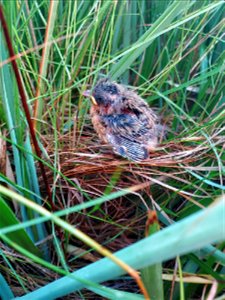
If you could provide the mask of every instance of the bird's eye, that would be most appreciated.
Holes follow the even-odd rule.
[[[113,95],[118,93],[118,90],[116,86],[114,85],[108,85],[104,87],[104,90],[110,94]]]
[[[101,104],[105,102],[103,101],[105,101],[103,97],[99,96],[95,96],[95,98],[97,102],[97,103]]]

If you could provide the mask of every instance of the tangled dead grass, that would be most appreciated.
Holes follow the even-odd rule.
[[[83,231],[100,243],[106,245],[110,250],[115,251],[124,247],[143,236],[146,216],[148,208],[160,210],[170,222],[170,217],[160,208],[168,203],[168,194],[173,193],[179,199],[177,209],[183,206],[186,201],[190,201],[199,207],[203,207],[198,200],[209,196],[208,190],[193,182],[189,171],[204,172],[218,170],[218,166],[206,164],[212,159],[212,150],[208,142],[204,137],[199,135],[185,138],[177,138],[170,142],[161,144],[157,150],[151,154],[149,159],[137,164],[115,155],[107,145],[101,145],[91,125],[85,125],[82,129],[82,133],[75,128],[76,132],[71,131],[59,137],[56,155],[53,138],[44,137],[46,150],[52,163],[57,159],[57,168],[59,172],[53,179],[53,173],[48,171],[48,178],[56,192],[56,204],[59,210],[77,205],[106,194],[127,188],[140,185],[140,189],[136,190],[128,195],[106,202],[100,206],[66,216],[67,221],[77,226]],[[225,138],[214,133],[214,142],[222,146]],[[164,194],[165,200],[158,202],[157,198],[161,199]],[[147,183],[143,189],[142,183]],[[75,184],[70,184],[67,179]],[[76,241],[82,248],[83,245]]]
[[[42,141],[52,166],[57,160],[57,172],[47,171],[47,176],[53,190],[55,188],[55,201],[57,210],[68,208],[112,192],[135,186],[141,187],[125,196],[114,199],[94,208],[85,209],[76,213],[72,213],[64,217],[69,223],[77,227],[99,243],[105,246],[113,252],[123,248],[144,236],[146,218],[148,209],[158,209],[170,223],[170,216],[162,208],[168,205],[169,194],[173,193],[179,199],[176,206],[178,212],[186,201],[191,201],[194,205],[202,207],[198,200],[209,196],[209,192],[199,185],[192,181],[189,171],[202,172],[218,171],[218,164],[208,163],[215,159],[213,155],[213,150],[205,137],[199,135],[185,138],[177,138],[170,142],[161,144],[157,150],[151,154],[149,159],[137,164],[114,155],[109,147],[100,144],[95,133],[90,125],[84,125],[82,132],[68,132],[58,138],[57,145],[57,154],[55,150],[55,142],[53,136],[42,136]],[[48,282],[56,279],[55,273],[43,267],[38,266],[24,258],[22,263],[21,256],[2,245],[3,251],[9,255],[12,263],[17,265],[18,273],[27,278],[26,284],[28,289],[32,290],[44,285]],[[99,254],[91,250],[81,242],[73,237],[66,237],[64,232],[58,232],[61,244],[65,252],[65,256],[71,271],[82,267],[99,259]],[[223,148],[225,139],[220,133],[221,131],[216,128],[212,141]],[[16,295],[22,294],[23,290],[11,275],[9,282]],[[52,261],[57,265],[61,264],[55,252],[52,242]],[[78,295],[70,295],[69,299],[79,299]],[[92,300],[92,293],[87,297]],[[40,178],[41,185],[44,190],[43,183]],[[143,189],[142,183],[147,183]],[[50,242],[53,237],[49,236]]]

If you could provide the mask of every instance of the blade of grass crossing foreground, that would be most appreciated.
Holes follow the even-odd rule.
[[[0,296],[1,300],[8,300],[14,298],[14,296],[9,286],[3,276],[0,273]]]
[[[126,292],[119,290],[114,289],[102,286],[98,287],[100,288],[94,287],[92,287],[88,286],[87,288],[92,291],[101,296],[105,298],[103,299],[109,299],[116,300],[114,299],[121,300],[144,300],[145,298],[141,295],[133,293]]]
[[[85,242],[86,244],[94,249],[102,255],[107,257],[122,269],[128,273],[135,280],[141,291],[144,295],[148,297],[147,292],[143,284],[137,271],[132,268],[121,260],[114,256],[109,250],[102,246],[86,234],[81,231],[63,220],[55,216],[46,209],[34,203],[18,194],[15,193],[0,185],[0,194],[2,191],[3,195],[12,197],[14,195],[13,197],[26,206],[43,215],[48,216],[58,225],[77,237],[79,239]],[[18,245],[18,244],[14,243],[14,247],[22,249],[26,252],[26,256],[29,252],[28,251]],[[0,232],[0,235],[3,240],[9,240],[5,235]]]
[[[196,250],[210,243],[222,241],[225,237],[225,222],[224,218],[225,206],[225,198],[222,197],[208,208],[190,216],[181,221],[166,228],[116,253],[116,256],[136,269],[140,269],[189,252]],[[104,258],[73,273],[75,276],[96,282],[101,282],[114,279],[126,272],[108,258]],[[84,287],[81,283],[69,277],[64,277],[49,284],[29,294],[18,299],[41,299],[61,297]],[[48,213],[49,217],[52,216],[53,220],[73,234],[75,233],[73,228],[61,220]],[[2,193],[12,195],[7,189],[0,187]],[[15,197],[24,203],[29,204],[19,195]],[[39,212],[44,212],[43,208],[39,208]]]

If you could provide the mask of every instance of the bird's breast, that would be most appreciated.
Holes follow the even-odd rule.
[[[90,113],[93,126],[99,137],[103,142],[107,143],[107,139],[106,137],[107,133],[107,129],[102,122],[98,107],[91,106]]]

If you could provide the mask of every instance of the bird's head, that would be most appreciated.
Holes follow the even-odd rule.
[[[102,79],[97,82],[97,83],[92,92],[90,91],[85,91],[83,94],[84,96],[89,97],[94,105],[103,106],[108,106],[114,104],[120,99],[122,94],[121,87],[120,85],[114,82],[112,82],[107,79]]]

